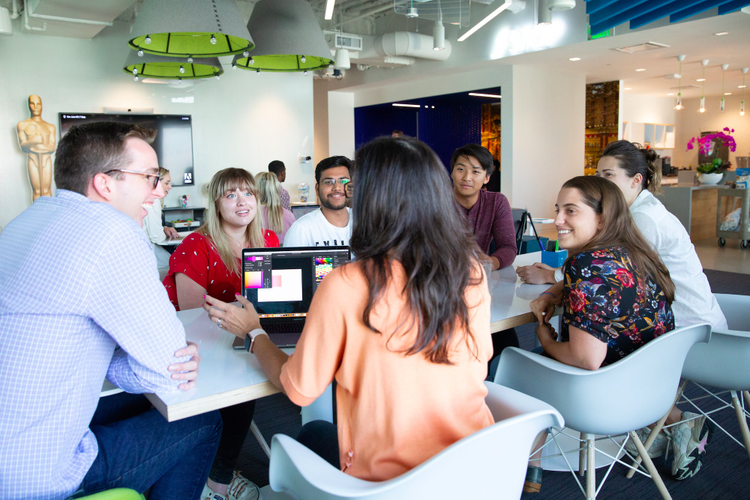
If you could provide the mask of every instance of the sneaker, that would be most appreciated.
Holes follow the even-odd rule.
[[[233,477],[228,486],[228,492],[226,496],[215,492],[206,484],[200,498],[202,500],[258,500],[260,496],[259,488],[251,481],[242,476],[238,471],[233,471]]]
[[[713,432],[713,425],[707,420],[705,415],[700,416],[690,412],[683,412],[682,421],[672,428],[672,450],[674,455],[671,474],[677,480],[683,480],[693,476],[700,470],[706,449],[706,445],[710,442]]]
[[[663,429],[657,436],[648,451],[649,456],[652,458],[657,458],[663,455],[667,448],[671,438],[670,431],[666,429]],[[651,428],[645,427],[635,431],[638,437],[644,445],[650,434]],[[639,454],[633,439],[629,439],[625,446],[626,451],[630,453],[632,456],[637,457]]]
[[[260,496],[260,492],[258,487],[256,484],[242,476],[238,471],[233,471],[233,477],[228,487],[228,500],[258,500]]]

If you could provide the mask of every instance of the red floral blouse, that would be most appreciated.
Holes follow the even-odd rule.
[[[660,335],[675,328],[672,310],[660,286],[633,265],[625,248],[617,247],[578,253],[565,267],[563,306],[564,310],[561,328],[562,340],[569,341],[569,327],[573,326],[589,333],[607,344],[607,354],[603,365],[611,364],[634,351]]]
[[[179,310],[175,280],[175,273],[183,273],[206,290],[207,294],[226,302],[235,302],[235,293],[241,293],[241,280],[239,274],[230,272],[224,264],[210,239],[198,233],[191,233],[175,250],[169,260],[169,271],[163,282],[170,300],[177,310]],[[265,247],[279,247],[278,238],[273,231],[264,230]]]

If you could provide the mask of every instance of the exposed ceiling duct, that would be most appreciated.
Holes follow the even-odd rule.
[[[433,39],[431,36],[410,32],[391,32],[374,38],[373,49],[379,56],[398,57],[408,57],[443,61],[449,58],[451,51],[451,45],[449,41],[445,40],[445,49],[437,51],[433,49]],[[364,52],[361,56],[365,56]]]

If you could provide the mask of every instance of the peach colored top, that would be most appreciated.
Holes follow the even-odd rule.
[[[467,288],[465,295],[470,317],[469,328],[476,342],[466,342],[463,335],[455,335],[450,354],[452,365],[431,363],[423,354],[406,355],[404,351],[412,345],[418,331],[401,314],[405,302],[401,292],[405,283],[405,273],[400,263],[393,261],[391,267],[393,279],[372,311],[371,322],[382,334],[370,331],[361,320],[367,297],[367,283],[358,263],[351,263],[334,270],[322,282],[313,299],[304,330],[294,353],[282,367],[281,381],[288,396],[295,404],[306,406],[313,402],[336,377],[337,418],[340,461],[343,472],[367,480],[385,480],[398,476],[425,461],[455,442],[494,423],[491,413],[485,402],[487,391],[483,382],[487,374],[487,362],[492,354],[490,323],[490,297],[486,281]]]

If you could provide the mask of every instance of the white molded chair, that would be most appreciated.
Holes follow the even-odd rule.
[[[486,382],[489,391],[486,401],[497,423],[457,442],[422,464],[400,476],[383,482],[365,481],[345,474],[329,464],[313,452],[290,437],[278,434],[272,438],[272,452],[269,474],[270,486],[262,489],[262,498],[346,499],[477,498],[490,495],[496,499],[519,499],[522,491],[529,451],[537,434],[550,426],[564,425],[562,417],[554,408],[533,398],[502,386]]]
[[[613,436],[628,433],[641,454],[645,456],[646,467],[664,499],[671,498],[651,461],[634,431],[657,421],[665,415],[674,403],[685,358],[694,344],[708,341],[711,333],[710,325],[696,325],[678,329],[661,336],[613,364],[591,371],[569,366],[547,357],[515,348],[508,348],[503,351],[495,378],[495,382],[512,388],[546,402],[560,411],[568,427],[581,432],[586,441],[587,471],[585,496],[590,499],[596,497],[604,482],[597,489],[594,462],[596,450],[595,435]],[[578,471],[583,472],[583,452]]]
[[[723,402],[724,405],[708,413],[707,417],[720,429],[741,445],[741,443],[712,419],[710,414],[725,408],[733,407],[736,413],[745,448],[750,457],[750,433],[746,419],[750,415],[744,405],[750,403],[750,369],[748,365],[750,361],[750,296],[715,294],[718,302],[727,319],[729,331],[713,331],[710,343],[696,345],[688,354],[682,373],[684,379],[695,383],[709,395]],[[727,402],[719,397],[727,391],[731,394],[731,402]],[[704,386],[720,389],[726,391],[715,395]],[[692,399],[683,398],[700,412],[704,414]],[[742,404],[738,392],[744,392],[746,401]]]

